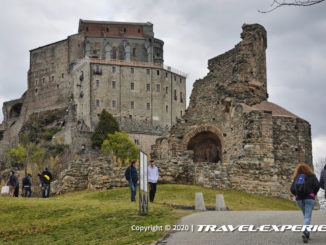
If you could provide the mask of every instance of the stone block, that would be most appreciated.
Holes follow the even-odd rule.
[[[226,211],[227,209],[225,203],[223,194],[217,194],[216,197],[216,210],[219,211]]]
[[[202,192],[196,192],[195,197],[195,210],[205,211],[206,209],[204,201],[203,194]]]

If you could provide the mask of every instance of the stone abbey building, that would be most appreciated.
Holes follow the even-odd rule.
[[[19,133],[32,114],[55,110],[67,112],[61,122],[62,130],[54,136],[62,139],[62,143],[70,145],[73,151],[78,152],[83,146],[88,147],[90,143],[89,136],[98,121],[98,116],[102,109],[106,109],[118,120],[121,129],[127,132],[132,140],[141,148],[148,152],[157,137],[168,131],[173,124],[184,114],[186,107],[186,75],[164,64],[163,48],[164,42],[154,37],[153,24],[146,23],[113,22],[80,20],[77,34],[72,35],[63,40],[34,49],[30,51],[30,67],[28,73],[28,86],[27,90],[20,99],[5,102],[3,106],[4,121],[0,126],[0,153],[3,157],[5,151],[17,143]]]

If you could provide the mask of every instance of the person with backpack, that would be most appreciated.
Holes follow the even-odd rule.
[[[9,195],[12,197],[14,197],[14,193],[17,185],[18,184],[18,180],[17,176],[16,176],[14,171],[9,172],[11,173],[9,177],[9,180],[7,182],[7,186],[9,186]]]
[[[125,177],[129,184],[130,189],[131,193],[131,202],[136,202],[136,192],[138,177],[138,175],[136,167],[136,160],[132,160],[131,164],[125,171]]]
[[[22,181],[23,191],[23,197],[28,197],[30,198],[32,193],[31,188],[32,183],[31,180],[31,174],[28,174],[28,175],[24,177]]]
[[[302,211],[304,218],[304,225],[310,225],[312,215],[312,211],[315,203],[315,198],[319,189],[319,182],[317,178],[310,167],[306,164],[302,163],[297,166],[293,178],[293,182],[291,186],[291,193],[296,196],[296,201],[298,205]],[[310,236],[310,232],[306,229],[302,235],[303,243],[307,243]]]
[[[38,175],[40,177],[42,192],[42,197],[45,198],[49,198],[50,194],[50,186],[52,179],[52,175],[48,170],[48,168],[45,168],[45,169],[42,173]]]
[[[321,172],[320,179],[320,187],[325,190],[326,188],[326,164]],[[325,199],[326,197],[326,190],[325,192]]]

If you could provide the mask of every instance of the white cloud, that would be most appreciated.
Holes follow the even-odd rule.
[[[313,154],[313,158],[314,162],[316,161],[320,161],[321,159],[325,159],[326,157],[326,136],[324,135],[323,135],[313,138],[312,143]]]

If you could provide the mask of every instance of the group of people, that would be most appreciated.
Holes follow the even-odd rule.
[[[303,214],[304,218],[304,225],[310,225],[312,215],[312,211],[315,203],[315,198],[320,188],[325,190],[326,186],[326,164],[322,171],[320,177],[320,183],[316,176],[310,167],[306,164],[299,164],[295,170],[293,181],[290,189],[292,194],[295,195],[297,204],[300,208]],[[307,243],[310,237],[310,232],[306,229],[302,235],[303,242]],[[326,197],[326,191],[325,193],[325,199]]]
[[[49,171],[47,167],[42,173],[38,175],[40,179],[40,185],[42,192],[42,197],[47,199],[50,195],[50,184],[52,180],[52,175]],[[9,195],[12,197],[18,197],[19,195],[19,176],[13,171],[11,171],[10,174],[9,178],[7,182],[7,186],[9,186]],[[32,176],[31,174],[27,174],[22,180],[22,196],[25,197],[31,197],[32,193]]]
[[[136,192],[138,179],[138,175],[136,167],[136,160],[132,160],[131,164],[125,171],[125,176],[127,181],[128,181],[131,192],[131,202],[135,202],[136,200]],[[148,178],[149,190],[150,188],[149,196],[150,202],[154,202],[154,200],[156,192],[156,187],[159,176],[158,169],[155,165],[154,161],[150,159],[150,165],[149,165],[147,170]]]

